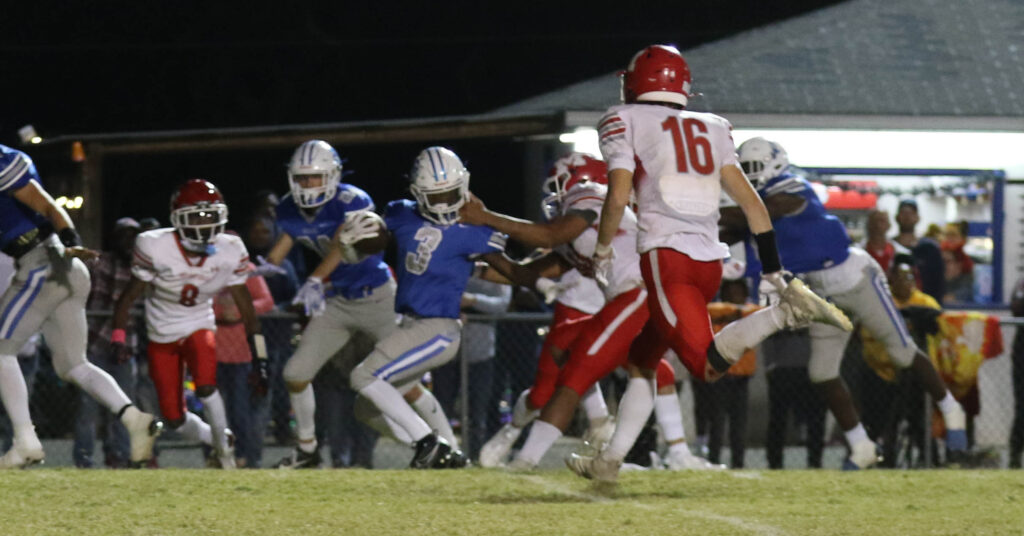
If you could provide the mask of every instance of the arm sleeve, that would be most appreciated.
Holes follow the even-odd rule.
[[[466,228],[471,231],[465,242],[467,249],[466,253],[471,258],[494,252],[503,252],[506,246],[507,236],[489,227],[481,226],[474,226]]]
[[[19,151],[11,150],[0,153],[0,192],[12,192],[26,185],[31,180],[36,179],[38,182],[38,175],[34,165],[30,157],[24,153]]]
[[[621,111],[611,110],[603,116],[598,125],[598,131],[600,147],[603,158],[607,163],[609,172],[613,169],[622,169],[632,172],[636,169],[635,155],[632,145],[632,133],[627,125],[628,117],[624,118]]]
[[[155,279],[157,274],[151,251],[151,245],[148,240],[140,236],[136,241],[133,256],[131,269],[132,275],[145,282],[151,282]]]

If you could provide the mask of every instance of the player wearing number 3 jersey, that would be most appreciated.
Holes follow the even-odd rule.
[[[245,282],[248,276],[249,256],[240,237],[224,233],[228,211],[218,190],[213,184],[201,179],[192,179],[184,184],[172,198],[171,220],[175,227],[156,229],[137,236],[133,257],[131,282],[118,301],[115,310],[113,343],[122,342],[130,308],[137,297],[144,293],[145,313],[149,344],[150,371],[166,423],[185,437],[214,447],[221,467],[227,469],[235,468],[232,434],[228,429],[224,403],[216,387],[215,319],[212,304],[213,297],[227,286],[238,306],[258,363],[266,360],[265,346]],[[184,369],[186,365],[195,383],[195,392],[203,403],[208,424],[185,408],[183,393]]]

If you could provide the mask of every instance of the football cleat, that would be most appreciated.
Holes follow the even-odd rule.
[[[622,465],[621,461],[606,459],[600,453],[595,456],[585,456],[574,453],[565,459],[566,465],[577,475],[585,478],[603,482],[616,482],[619,471]]]
[[[857,470],[866,469],[876,464],[882,459],[878,452],[877,445],[869,439],[865,439],[851,446],[851,452],[849,457],[844,461],[842,470]]]
[[[849,319],[839,308],[825,300],[816,294],[802,281],[798,279],[792,279],[781,293],[779,306],[785,313],[787,327],[794,328],[805,327],[807,323],[816,322],[832,325],[848,332],[852,331],[853,327],[852,323]]]
[[[596,426],[592,426],[587,429],[582,438],[585,442],[597,451],[601,450],[607,445],[615,431],[616,424],[613,418],[610,416],[604,419],[602,423]]]
[[[293,451],[291,455],[281,459],[274,467],[280,469],[316,469],[320,468],[322,461],[318,447],[311,452],[308,452],[296,447]]]
[[[435,434],[431,433],[416,442],[414,446],[415,452],[410,464],[410,468],[417,469],[436,469],[447,468],[450,466],[453,454],[453,449],[446,441]],[[461,456],[463,456],[460,451],[456,451]]]
[[[11,469],[24,468],[39,463],[43,463],[45,456],[42,445],[38,438],[33,433],[33,437],[27,439],[15,438],[11,448],[2,456],[0,456],[0,469]]]
[[[943,414],[944,419],[946,426],[946,446],[948,451],[966,451],[968,447],[968,443],[966,431],[966,414],[958,403],[955,408]]]
[[[500,467],[504,462],[508,455],[512,446],[522,432],[522,428],[516,427],[509,423],[503,426],[498,432],[481,447],[478,461],[481,467],[488,468]]]
[[[225,436],[227,445],[223,450],[218,448],[216,456],[217,458],[217,465],[219,468],[229,470],[237,468],[235,456],[235,449],[234,447],[236,439],[234,433],[229,429],[225,429]]]
[[[133,409],[133,414],[129,421],[124,423],[129,435],[131,463],[138,465],[152,457],[154,444],[163,429],[163,423],[152,414],[139,411]]]
[[[673,471],[690,470],[723,470],[727,469],[726,465],[713,463],[702,457],[689,453],[677,452],[673,453],[671,451],[664,461],[666,468]]]

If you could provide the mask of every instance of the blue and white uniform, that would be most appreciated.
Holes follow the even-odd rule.
[[[75,366],[86,362],[87,331],[85,305],[90,289],[89,273],[83,262],[77,259],[64,259],[64,247],[57,238],[49,221],[16,199],[13,194],[34,180],[41,182],[30,157],[22,152],[0,145],[0,250],[15,258],[16,274],[0,300],[0,355],[15,355],[30,337],[41,330],[52,350],[55,369],[62,378]]]
[[[283,370],[284,380],[298,382],[310,381],[324,364],[348,342],[353,331],[363,331],[377,341],[389,335],[396,325],[394,306],[395,283],[381,253],[375,254],[355,264],[340,264],[325,281],[326,309],[324,314],[312,318],[303,332],[298,348]],[[374,202],[364,191],[350,184],[339,184],[335,197],[312,211],[299,208],[290,193],[283,197],[276,210],[278,226],[295,241],[322,258],[327,254],[336,231],[354,211],[374,210]]]
[[[815,293],[831,301],[850,316],[860,321],[878,339],[884,341],[894,364],[902,368],[910,365],[917,349],[892,298],[884,272],[869,254],[860,248],[853,247],[844,226],[836,217],[828,213],[806,179],[787,172],[768,181],[757,191],[763,199],[780,194],[797,195],[806,201],[800,212],[773,220],[782,265],[805,281]],[[811,352],[809,375],[813,382],[824,382],[838,377],[841,361],[850,333],[829,325],[815,323],[810,326]],[[747,245],[748,259],[754,259],[752,246],[748,238]],[[748,263],[748,270],[757,268],[756,263]]]
[[[459,345],[461,328],[460,315],[462,294],[473,271],[474,259],[480,255],[504,250],[506,237],[488,227],[455,223],[447,226],[432,223],[421,216],[413,200],[397,200],[388,204],[384,218],[398,249],[396,268],[398,288],[394,309],[403,316],[401,324],[391,336],[377,343],[374,351],[351,374],[353,388],[359,390],[377,378],[396,385],[402,391],[407,390],[427,371],[442,365],[454,357]]]

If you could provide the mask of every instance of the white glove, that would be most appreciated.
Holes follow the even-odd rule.
[[[759,303],[763,306],[769,306],[779,302],[781,293],[787,288],[789,279],[793,277],[792,273],[785,270],[781,270],[767,274],[763,274],[758,289],[760,298]]]
[[[306,316],[313,317],[323,314],[326,308],[323,282],[319,279],[315,277],[309,277],[298,291],[291,303],[296,305],[300,304],[303,306]]]
[[[543,295],[546,305],[554,302],[561,293],[577,285],[580,279],[575,279],[566,284],[544,277],[539,277],[535,284],[535,288]]]
[[[253,273],[265,277],[271,277],[277,275],[287,275],[287,270],[277,265],[270,263],[262,256],[256,256],[256,266]]]
[[[383,220],[374,212],[366,210],[356,212],[347,214],[345,222],[337,237],[341,245],[350,245],[365,239],[375,237],[381,232]]]
[[[612,262],[615,257],[613,248],[609,245],[603,245],[599,243],[595,247],[595,251],[592,258],[594,270],[594,278],[602,288],[608,287],[612,266]]]

